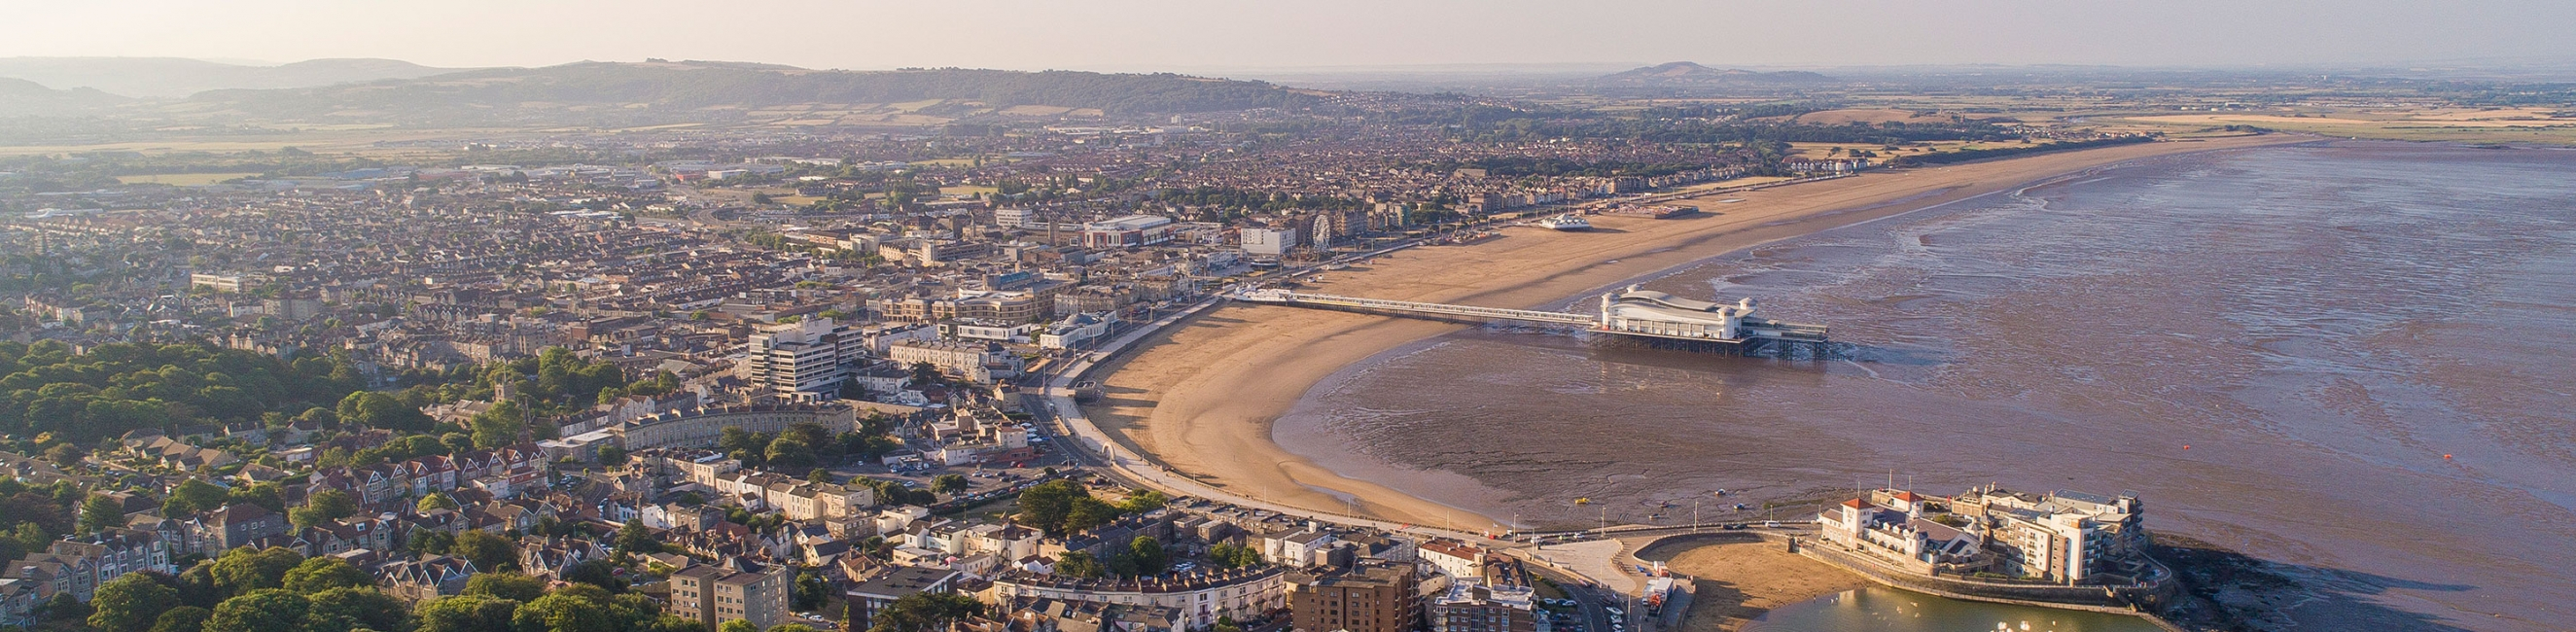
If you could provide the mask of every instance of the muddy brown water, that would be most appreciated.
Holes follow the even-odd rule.
[[[2189,534],[2277,562],[2307,586],[2267,606],[2314,628],[2554,630],[2576,628],[2576,186],[2576,151],[2340,142],[2146,159],[2033,187],[1725,254],[1639,282],[1691,298],[1757,297],[1767,317],[1829,323],[1841,347],[1826,361],[1733,358],[1602,346],[1576,331],[1488,326],[1386,352],[1319,384],[1273,430],[1284,446],[1344,474],[1529,527],[1692,520],[1762,520],[1761,503],[1889,482],[1943,494],[1971,485],[2140,493],[2153,529]],[[1587,297],[1568,297],[1565,309],[1588,310]]]

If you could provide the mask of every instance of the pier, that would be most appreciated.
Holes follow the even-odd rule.
[[[1805,347],[1812,359],[1824,359],[1830,341],[1826,325],[1778,321],[1750,316],[1755,304],[1749,297],[1731,305],[1692,300],[1634,286],[1602,295],[1598,315],[1379,299],[1295,292],[1282,289],[1248,289],[1231,294],[1231,298],[1246,302],[1346,310],[1452,320],[1510,321],[1579,326],[1596,333],[1607,334],[1609,341],[1646,347],[1745,355],[1773,349],[1785,357],[1793,348]]]

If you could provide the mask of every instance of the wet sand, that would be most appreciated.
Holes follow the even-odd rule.
[[[1473,528],[1499,526],[1501,520],[1417,498],[1403,490],[1343,476],[1279,446],[1272,425],[1318,383],[1346,367],[1387,350],[1457,330],[1463,325],[1336,312],[1238,304],[1215,310],[1171,329],[1099,372],[1108,395],[1085,411],[1123,446],[1228,492],[1281,504],[1407,522]],[[2310,141],[2312,137],[2274,136],[2154,143],[1942,167],[1866,174],[1858,177],[1688,200],[1704,212],[1677,220],[1595,216],[1593,233],[1558,233],[1535,228],[1505,228],[1503,237],[1475,245],[1413,248],[1326,276],[1312,291],[1379,298],[1521,308],[1536,307],[1751,245],[2000,192],[2114,163],[2153,156]],[[1450,498],[1478,497],[1476,482],[1455,474],[1407,472],[1408,487],[1440,486]]]

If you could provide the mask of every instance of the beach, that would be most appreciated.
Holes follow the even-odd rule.
[[[1680,632],[1729,632],[1742,629],[1756,618],[1780,607],[1874,585],[1869,580],[1788,551],[1785,543],[1751,537],[1673,542],[1637,552],[1641,560],[1663,562],[1674,572],[1691,578],[1696,586]]]
[[[1418,524],[1499,529],[1501,520],[1417,498],[1404,490],[1345,477],[1279,446],[1271,425],[1320,380],[1378,353],[1460,329],[1460,324],[1315,310],[1235,304],[1178,324],[1096,372],[1107,394],[1085,412],[1122,445],[1174,470],[1234,494],[1293,506]],[[1553,304],[1582,293],[1765,242],[2000,192],[2115,163],[2156,156],[2310,141],[2313,137],[2269,135],[2123,146],[1950,166],[1868,173],[1856,177],[1690,199],[1703,212],[1675,220],[1596,216],[1594,232],[1557,232],[1531,227],[1506,228],[1500,238],[1469,245],[1416,247],[1324,275],[1313,291],[1376,298],[1526,308]],[[1418,478],[1425,485],[1464,485],[1463,477],[1423,471]]]

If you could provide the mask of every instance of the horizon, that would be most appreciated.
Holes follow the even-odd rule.
[[[694,4],[663,1],[522,6],[478,0],[463,3],[346,5],[299,0],[257,0],[218,7],[166,0],[20,7],[21,18],[0,29],[0,57],[171,57],[234,63],[254,60],[389,59],[442,68],[543,67],[583,61],[720,60],[851,70],[939,67],[1116,72],[1268,72],[1375,71],[1462,67],[1649,65],[1682,59],[1713,67],[1800,69],[1877,67],[2050,66],[2240,70],[2474,64],[2576,64],[2576,48],[2557,36],[2555,25],[2576,22],[2576,5],[2525,0],[2473,0],[2427,14],[2395,0],[2342,3],[2294,2],[2242,8],[2208,0],[2171,0],[2155,7],[2069,6],[2013,0],[1978,0],[1935,7],[1883,0],[1801,7],[1644,1],[1569,9],[1537,3],[1422,2],[1387,5],[1332,0],[1323,6],[1212,8],[1147,0],[1124,0],[1074,7],[1003,2],[927,5],[790,2],[757,14],[700,11]],[[827,24],[812,37],[783,36],[789,24]],[[2183,21],[2193,15],[2225,16],[2224,20]],[[455,46],[460,40],[501,45]]]

